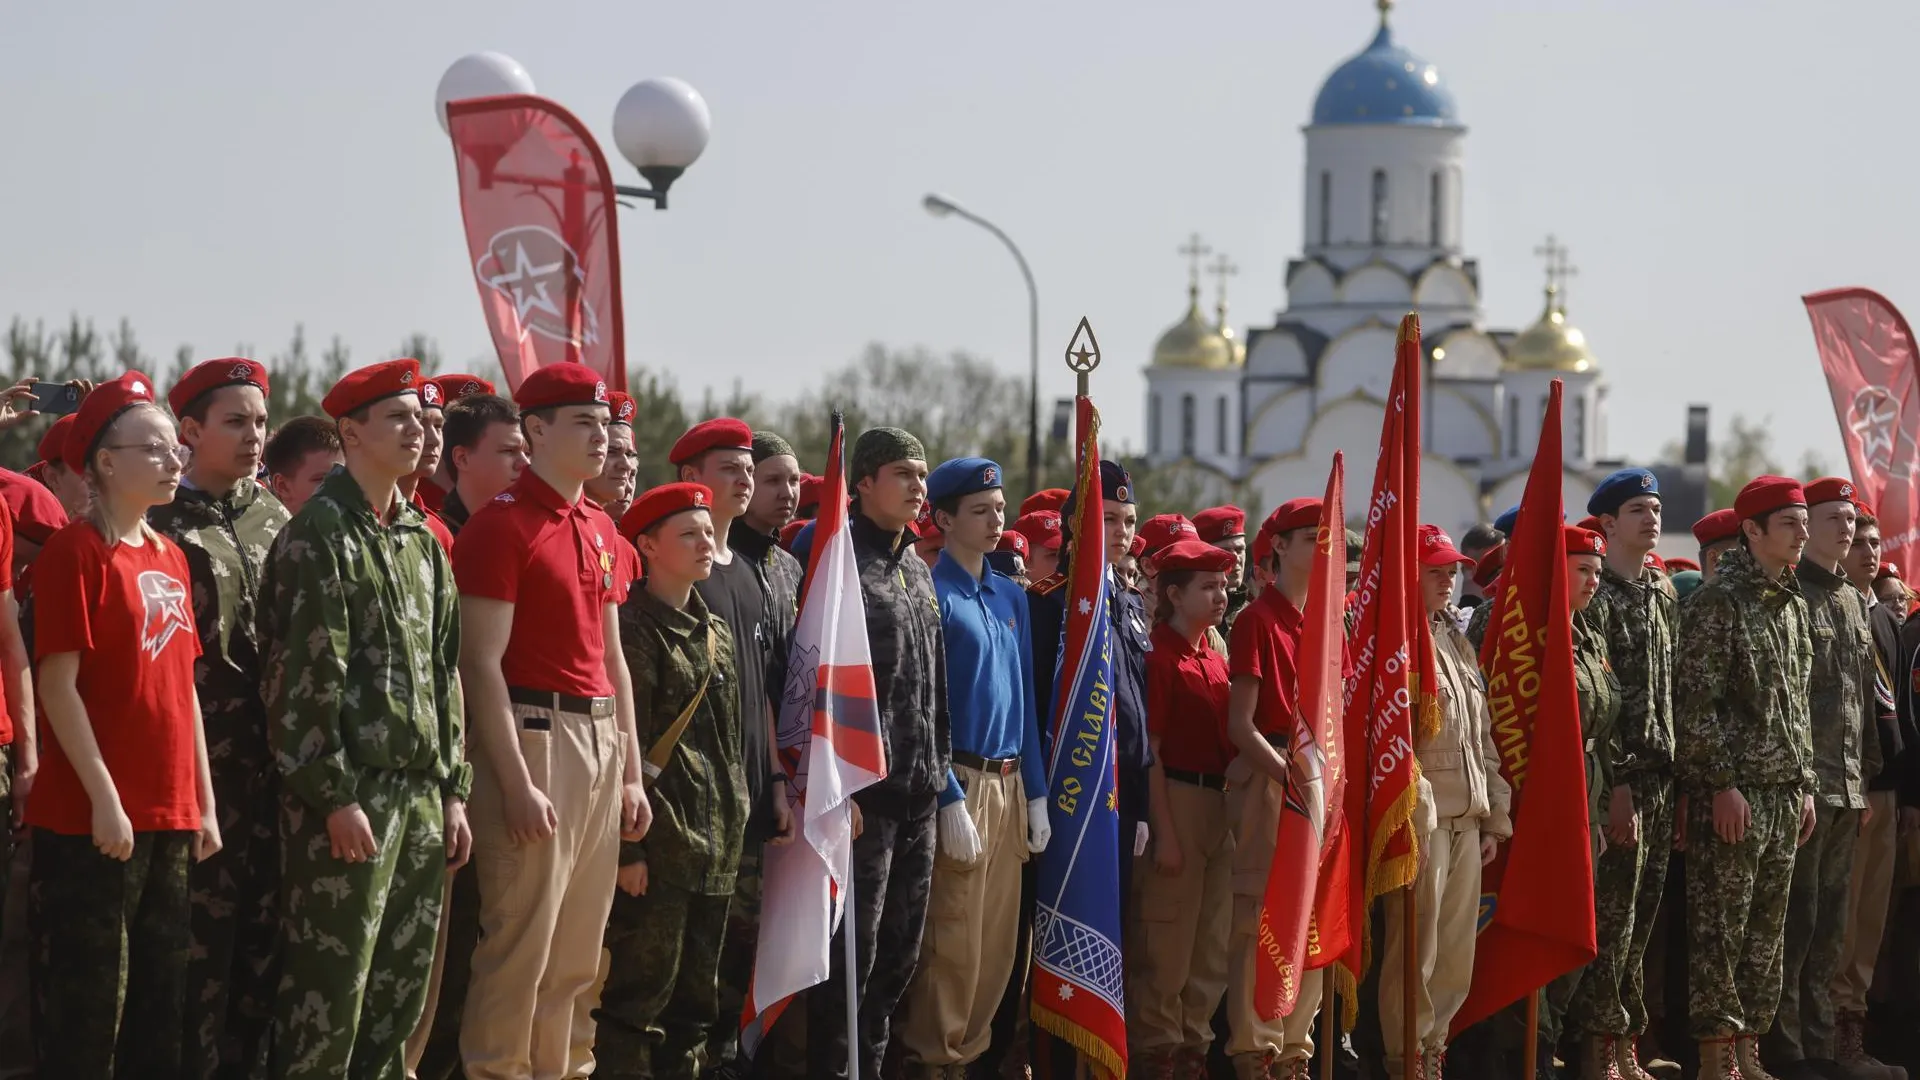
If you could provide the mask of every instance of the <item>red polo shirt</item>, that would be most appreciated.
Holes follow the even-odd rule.
[[[1255,719],[1256,726],[1263,734],[1291,736],[1296,722],[1298,686],[1297,656],[1304,624],[1303,616],[1278,587],[1264,588],[1257,599],[1240,613],[1233,626],[1229,647],[1231,676],[1258,679],[1259,691]]]
[[[36,657],[72,652],[79,654],[78,689],[99,751],[134,831],[196,830],[200,827],[194,730],[194,663],[201,650],[193,619],[186,557],[172,542],[155,536],[142,545],[108,544],[91,522],[78,521],[52,536],[35,566]],[[91,802],[49,721],[44,727],[40,773],[28,804],[27,823],[65,835],[91,833]]]
[[[66,525],[68,520],[65,510],[49,488],[25,474],[0,467],[0,500],[5,502],[13,517],[15,530],[21,538],[37,545],[45,545],[54,533]]]
[[[1229,666],[1225,657],[1209,648],[1204,640],[1197,649],[1166,621],[1155,626],[1151,636],[1152,649],[1147,655],[1147,724],[1149,735],[1160,739],[1159,758],[1165,768],[1221,776],[1236,753],[1227,733]]]
[[[508,686],[587,697],[609,696],[614,692],[604,667],[603,607],[616,602],[619,535],[608,516],[584,498],[570,505],[530,468],[508,490],[474,512],[455,544],[454,571],[461,594],[515,603],[512,631],[502,664]]]
[[[411,501],[412,505],[421,510],[425,517],[427,529],[434,535],[450,558],[453,552],[454,538],[450,530],[435,510],[428,507],[420,492],[431,486],[423,480],[415,491]]]

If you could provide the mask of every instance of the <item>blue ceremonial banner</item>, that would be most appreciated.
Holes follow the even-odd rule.
[[[1074,1047],[1107,1076],[1125,1077],[1127,1056],[1120,915],[1119,822],[1112,710],[1113,657],[1097,442],[1098,417],[1088,397],[1077,399],[1079,457],[1063,648],[1056,687],[1049,769],[1049,798],[1052,839],[1039,858],[1031,1012],[1034,1024]]]

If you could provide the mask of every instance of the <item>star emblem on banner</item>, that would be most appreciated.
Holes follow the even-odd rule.
[[[1083,598],[1078,601],[1078,610],[1080,615],[1086,615],[1091,614],[1092,606],[1089,600]]]
[[[1075,989],[1072,985],[1062,982],[1058,988],[1058,996],[1060,1000],[1065,1001],[1071,1000],[1075,994]]]
[[[515,243],[513,268],[493,279],[495,287],[505,286],[514,301],[517,318],[524,324],[530,311],[539,310],[560,318],[561,311],[551,298],[547,279],[563,268],[564,261],[536,264],[529,257],[524,243]]]
[[[507,327],[524,342],[530,333],[554,341],[586,346],[599,341],[597,313],[588,298],[588,275],[577,254],[555,231],[535,224],[508,228],[493,236],[474,268],[479,281],[513,307],[513,327]],[[566,305],[570,299],[577,305],[577,317],[570,319]],[[497,319],[506,320],[503,306]]]

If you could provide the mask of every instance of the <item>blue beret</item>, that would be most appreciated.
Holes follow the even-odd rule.
[[[1493,527],[1510,538],[1516,525],[1521,506],[1516,504],[1499,515],[1493,522]]]
[[[1623,504],[1633,498],[1648,495],[1659,496],[1658,481],[1652,472],[1639,468],[1629,468],[1616,471],[1605,478],[1596,488],[1587,505],[1588,513],[1595,516],[1616,514]]]
[[[1098,462],[1100,477],[1102,499],[1131,505],[1135,503],[1133,484],[1127,471],[1119,462],[1103,459]],[[1074,493],[1070,494],[1061,511],[1063,522],[1070,522],[1075,508],[1078,491],[1076,486]]]
[[[999,465],[992,460],[981,457],[962,457],[946,461],[933,470],[927,482],[927,497],[930,502],[938,502],[954,497],[963,496],[1003,487],[1003,474]]]

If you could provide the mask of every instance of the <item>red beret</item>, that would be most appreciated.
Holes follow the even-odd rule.
[[[496,392],[494,384],[475,375],[460,373],[439,375],[427,381],[421,390],[423,406],[442,408],[465,397],[481,394],[491,395]]]
[[[803,473],[800,481],[797,508],[817,507],[821,497],[822,488],[825,482],[824,477]]]
[[[1482,554],[1472,572],[1472,580],[1483,590],[1491,588],[1504,567],[1507,551],[1507,542],[1503,541]],[[1586,533],[1591,530],[1579,530]]]
[[[1137,537],[1143,544],[1145,554],[1152,554],[1171,544],[1185,540],[1199,540],[1199,534],[1194,523],[1179,514],[1162,514],[1150,518],[1139,527]]]
[[[245,357],[229,357],[205,361],[192,367],[168,393],[166,402],[176,416],[180,415],[198,398],[216,389],[231,385],[254,385],[265,395],[269,390],[268,374],[263,365]]]
[[[636,406],[632,396],[623,391],[613,390],[608,394],[611,413],[611,424],[624,424],[631,427],[636,413]]]
[[[1445,531],[1437,526],[1423,523],[1418,529],[1419,560],[1421,564],[1429,567],[1453,564],[1463,564],[1472,569],[1476,561],[1458,551]]]
[[[1718,543],[1734,539],[1739,536],[1740,516],[1732,509],[1721,509],[1708,514],[1695,523],[1691,530],[1698,544],[1703,548]]]
[[[1301,497],[1284,502],[1272,512],[1261,526],[1261,530],[1275,536],[1301,528],[1318,526],[1322,515],[1322,499],[1315,497]]]
[[[373,402],[404,393],[417,393],[420,384],[419,361],[409,358],[401,358],[367,366],[348,373],[333,386],[322,400],[322,410],[337,420]]]
[[[1196,539],[1176,541],[1151,556],[1157,573],[1165,573],[1173,571],[1198,571],[1229,572],[1235,567],[1236,559],[1234,555],[1207,542]]]
[[[1214,543],[1245,534],[1245,512],[1234,506],[1221,506],[1199,511],[1192,520],[1200,539],[1208,543]]]
[[[526,377],[514,392],[513,400],[523,413],[540,409],[582,405],[605,405],[609,403],[608,388],[603,377],[592,368],[573,362],[559,362],[538,367]]]
[[[98,385],[82,399],[62,448],[62,455],[68,468],[76,472],[84,471],[89,453],[102,434],[121,413],[137,404],[153,402],[151,379],[138,370],[128,370],[118,377]]]
[[[1643,563],[1644,566],[1651,567],[1663,573],[1667,572],[1667,567],[1664,559],[1654,552],[1648,552]]]
[[[37,458],[43,462],[64,463],[64,449],[65,441],[74,424],[75,418],[74,413],[58,417],[46,430],[37,444]]]
[[[683,434],[670,450],[669,463],[676,466],[688,463],[708,450],[721,449],[752,451],[752,431],[745,422],[730,418],[716,418],[699,423]]]
[[[1011,551],[1019,555],[1023,559],[1029,558],[1031,545],[1027,536],[1021,532],[1010,530],[1005,530],[995,550],[1006,551]]]
[[[1063,541],[1062,518],[1058,511],[1041,510],[1023,514],[1010,527],[1028,537],[1030,548],[1041,550],[1057,550]]]
[[[931,503],[923,502],[917,518],[911,527],[917,541],[940,541],[944,546],[944,536],[934,519]]]
[[[1897,564],[1890,562],[1883,562],[1877,571],[1875,580],[1891,577],[1897,580],[1902,579],[1902,574]]]
[[[1130,544],[1129,553],[1137,559],[1145,553],[1145,541],[1137,532]]]
[[[1848,479],[1833,477],[1825,477],[1812,482],[1805,487],[1804,494],[1807,504],[1814,505],[1826,502],[1839,501],[1855,502],[1856,490],[1852,482]]]
[[[1606,540],[1599,532],[1579,526],[1562,526],[1562,533],[1565,553],[1569,555],[1585,555],[1604,556],[1606,552]]]
[[[1600,533],[1604,536],[1604,530],[1598,516],[1596,515],[1591,515],[1580,520],[1575,527],[1589,531]]]
[[[798,534],[812,522],[808,519],[797,518],[791,521],[780,530],[779,539],[780,546],[791,553],[794,539]]]
[[[622,517],[618,527],[621,534],[630,540],[654,525],[678,513],[699,509],[709,509],[713,500],[711,490],[704,485],[690,482],[677,482],[652,488],[637,498]]]
[[[1677,573],[1687,571],[1699,571],[1701,568],[1697,561],[1689,558],[1676,557],[1665,560],[1667,570],[1671,573]]]
[[[1760,476],[1749,482],[1737,495],[1734,510],[1739,519],[1744,520],[1760,517],[1786,507],[1807,505],[1807,494],[1799,482],[1790,478],[1778,476]]]
[[[1060,511],[1071,493],[1068,489],[1058,488],[1048,488],[1030,495],[1020,503],[1019,512],[1021,516],[1043,510]]]

